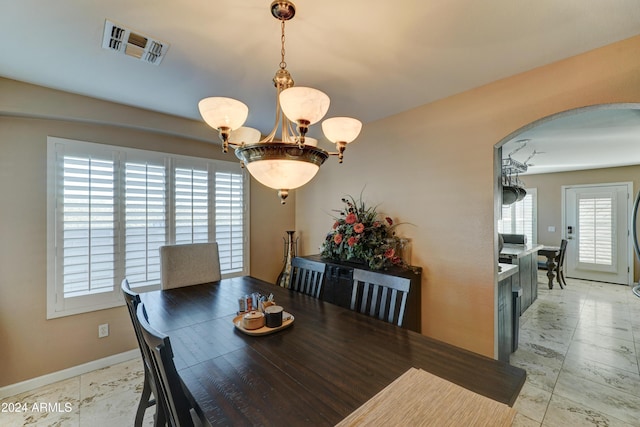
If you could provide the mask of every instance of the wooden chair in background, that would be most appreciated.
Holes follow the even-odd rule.
[[[353,273],[353,286],[351,304],[351,309],[380,319],[398,326],[403,326],[404,316],[408,294],[410,289],[411,280],[407,278],[377,273],[372,271],[366,270],[355,269]]]
[[[289,288],[295,291],[303,293],[312,296],[316,298],[320,298],[325,274],[326,264],[317,262],[310,261],[305,259],[297,257],[293,259],[291,264],[292,268],[290,279]]]
[[[565,263],[566,255],[567,243],[568,243],[566,239],[563,239],[561,242],[559,254],[556,259],[556,274],[558,283],[563,290],[565,286],[567,286],[564,274]]]

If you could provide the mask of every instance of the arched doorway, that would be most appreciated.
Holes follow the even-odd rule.
[[[529,185],[535,175],[548,178],[537,182],[555,182],[555,186],[551,192],[545,186],[544,195],[541,185],[537,184],[537,228],[535,232],[535,244],[558,245],[561,239],[567,237],[562,184],[549,178],[554,174],[568,179],[564,183],[566,187],[591,186],[598,184],[631,183],[630,201],[624,201],[624,205],[630,212],[634,197],[640,186],[640,103],[596,105],[565,111],[540,119],[525,126],[504,138],[495,145],[494,156],[494,205],[495,219],[494,226],[497,233],[500,229],[499,221],[503,214],[502,196],[502,160],[510,154],[529,166],[520,178]],[[625,285],[632,285],[637,280],[632,271],[640,271],[631,248],[631,239],[623,233],[628,252],[622,256],[626,258],[629,271],[626,275]],[[633,224],[630,213],[626,222],[624,226],[629,227]],[[624,229],[633,231],[634,227]],[[613,252],[621,252],[614,248]]]
[[[526,175],[533,175],[574,172],[567,184],[595,184],[601,179],[603,183],[622,180],[635,183],[634,190],[640,189],[640,181],[636,181],[636,174],[626,177],[622,170],[618,175],[610,172],[616,167],[640,165],[640,151],[637,147],[640,136],[640,104],[613,104],[597,105],[565,111],[538,120],[514,132],[496,144],[495,175],[499,188],[502,174],[502,159],[517,151],[518,160],[531,165],[521,176],[526,183]],[[536,206],[541,214],[537,226],[537,233],[531,240],[536,243],[552,245],[567,237],[575,242],[567,229],[571,224],[562,225],[564,221],[563,206],[559,202],[563,195],[558,193],[549,198],[538,194],[540,201]],[[629,271],[637,270],[630,246],[625,267],[629,264]],[[499,221],[503,213],[502,204],[496,206],[495,230],[500,230]],[[500,199],[502,189],[496,188],[495,198]],[[604,278],[595,275],[593,280],[608,281]],[[580,176],[575,171],[589,171]],[[623,251],[613,248],[614,255]],[[636,278],[631,276],[629,282],[633,282]],[[588,275],[582,278],[589,279]]]

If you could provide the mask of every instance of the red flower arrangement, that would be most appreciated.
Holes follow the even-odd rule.
[[[352,196],[341,199],[345,206],[342,210],[336,210],[339,214],[333,225],[332,232],[328,233],[322,248],[322,257],[338,260],[363,260],[371,269],[379,269],[395,265],[396,266],[408,267],[404,261],[396,255],[396,247],[399,239],[395,235],[395,227],[401,224],[394,224],[393,220],[388,216],[382,221],[378,219],[378,214],[375,207],[368,207],[360,200],[356,201]]]

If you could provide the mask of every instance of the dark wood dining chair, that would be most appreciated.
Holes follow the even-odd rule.
[[[290,278],[289,288],[295,291],[303,293],[312,296],[316,298],[320,298],[325,274],[326,264],[324,263],[316,262],[296,257],[291,261],[292,270]]]
[[[378,273],[371,271],[358,269],[354,269],[353,276],[353,286],[351,302],[351,309],[403,327],[404,315],[408,295],[410,288],[411,280],[407,278]]]
[[[564,273],[566,254],[567,246],[568,242],[566,239],[562,239],[559,253],[555,260],[556,264],[556,276],[559,284],[562,289],[567,286]]]
[[[137,317],[140,324],[143,338],[149,351],[152,368],[151,372],[156,383],[166,417],[168,426],[173,427],[191,427],[207,425],[201,412],[188,392],[184,387],[175,366],[171,345],[169,337],[157,331],[150,325],[144,304],[140,303],[137,309]]]
[[[141,301],[139,294],[131,290],[128,280],[125,278],[121,283],[121,287],[141,353],[143,362],[144,373],[143,388],[141,397],[136,414],[134,426],[138,427],[142,425],[146,409],[156,405],[156,412],[154,416],[154,426],[164,426],[166,422],[161,404],[156,404],[159,400],[155,382],[151,374],[150,355],[142,334],[141,328],[137,318],[137,308]]]

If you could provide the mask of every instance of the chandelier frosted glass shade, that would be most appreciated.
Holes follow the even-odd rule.
[[[323,118],[327,112],[330,104],[330,98],[323,92],[313,88],[307,87],[291,87],[281,92],[279,97],[281,109],[288,119],[295,123],[299,123],[305,121],[310,125],[315,124]]]
[[[248,107],[243,103],[235,99],[223,97],[209,97],[203,99],[197,104],[201,115],[208,125],[215,129],[227,128],[231,130],[235,130],[241,127],[248,117]]]
[[[230,138],[232,141],[236,141],[247,144],[251,144],[259,142],[261,137],[261,134],[259,130],[249,127],[244,127],[244,126],[230,132]]]
[[[252,176],[262,184],[273,189],[286,189],[291,190],[302,186],[309,182],[316,175],[319,170],[319,166],[315,164],[293,160],[262,160],[247,164],[246,166]]]
[[[327,139],[334,143],[341,142],[349,143],[356,139],[362,128],[362,123],[357,119],[346,117],[333,117],[322,122],[322,126],[323,132]]]
[[[315,138],[309,137],[305,137],[305,141],[304,144],[309,146],[316,147],[317,147],[318,143],[318,140]]]

